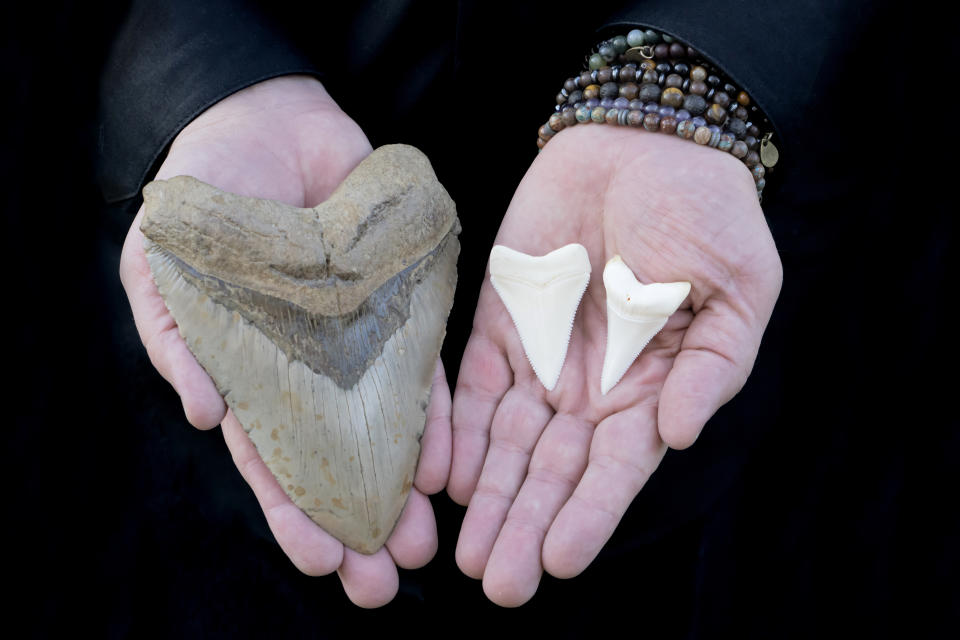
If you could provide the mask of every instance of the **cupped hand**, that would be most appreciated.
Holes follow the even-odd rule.
[[[440,362],[435,375],[418,471],[404,513],[384,548],[369,557],[352,551],[314,524],[284,493],[210,379],[187,348],[154,283],[145,257],[140,223],[143,213],[142,206],[129,231],[121,255],[120,274],[141,338],[155,367],[179,394],[188,420],[197,428],[208,429],[222,422],[224,437],[239,470],[253,490],[280,546],[299,570],[314,576],[337,571],[349,598],[359,606],[380,606],[393,598],[398,588],[397,566],[413,569],[431,560],[437,548],[436,523],[427,495],[441,490],[446,482],[450,458],[450,396]],[[348,174],[372,149],[364,133],[336,104],[317,80],[302,76],[285,76],[256,84],[221,101],[192,121],[176,138],[155,178],[190,175],[224,190],[248,196],[270,199],[301,207],[313,206],[325,200]]]
[[[741,389],[751,369],[782,282],[782,267],[747,168],[732,156],[669,135],[589,123],[559,132],[536,158],[518,188],[501,225],[496,242],[532,255],[543,255],[568,243],[584,244],[591,259],[591,279],[576,316],[565,363],[556,387],[548,392],[533,373],[507,310],[486,278],[481,289],[473,329],[463,357],[453,402],[453,460],[447,492],[456,502],[468,505],[457,546],[457,563],[468,576],[482,579],[486,595],[497,604],[516,607],[534,595],[544,570],[558,578],[574,577],[592,562],[668,448],[690,447],[711,415]],[[606,300],[602,277],[605,262],[618,253],[642,283],[688,281],[693,286],[687,299],[612,390],[605,396],[599,391],[606,336]]]

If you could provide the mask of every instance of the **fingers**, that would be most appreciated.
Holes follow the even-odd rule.
[[[447,492],[457,504],[466,505],[472,496],[486,455],[491,423],[501,399],[513,383],[513,375],[506,354],[488,338],[474,330],[465,349],[453,401],[452,414],[453,444],[451,466]]]
[[[139,228],[143,213],[142,207],[131,226],[122,250],[120,265],[120,277],[129,300],[139,334],[154,367],[174,388],[181,399],[188,421],[198,428],[207,429],[218,425],[226,413],[226,406],[215,385],[190,352],[180,334],[155,285],[143,248],[143,236]]]
[[[541,561],[544,539],[554,520],[574,490],[585,468],[594,428],[588,421],[565,414],[556,414],[547,426],[531,458],[528,474],[508,513],[491,552],[483,576],[483,587],[486,594],[492,601],[503,606],[518,606],[529,600],[536,592],[543,570]]]
[[[450,470],[452,441],[451,426],[451,402],[450,393],[442,363],[438,357],[434,376],[424,432],[421,442],[421,452],[414,483],[417,489],[428,495],[439,492],[446,485]]]
[[[542,557],[545,569],[552,575],[559,578],[569,578],[577,575],[590,564],[610,537],[630,504],[662,459],[666,449],[659,437],[656,426],[656,405],[640,405],[609,417],[598,425],[592,441],[587,468],[575,490],[552,523],[543,543]]]
[[[504,395],[493,419],[490,444],[481,473],[462,524],[456,552],[457,564],[465,574],[476,579],[483,577],[487,561],[501,528],[526,476],[531,455],[553,412],[544,402],[520,387],[514,387]]]
[[[395,563],[403,569],[415,569],[426,565],[435,555],[438,544],[436,523],[432,506],[428,497],[415,488],[412,489],[400,518],[386,545]]]
[[[396,566],[387,548],[383,547],[373,555],[364,555],[350,549],[344,549],[343,562],[338,571],[345,593],[355,605],[365,608],[375,608],[389,603],[395,596],[399,587],[399,578]]]
[[[222,424],[224,438],[239,471],[254,493],[266,517],[268,525],[282,549],[298,569],[309,576],[328,575],[340,566],[344,558],[344,546],[318,526],[288,498],[259,455],[256,449],[233,414],[228,412]]]
[[[680,352],[675,359],[661,392],[658,423],[660,436],[667,445],[675,449],[683,449],[693,444],[708,419],[742,388],[754,364],[765,324],[751,327],[738,315],[720,303],[708,303],[694,318],[684,337]]]

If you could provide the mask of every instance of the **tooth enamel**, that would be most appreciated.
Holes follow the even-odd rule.
[[[608,327],[606,348],[601,377],[601,392],[605,395],[617,384],[646,345],[663,327],[687,296],[690,290],[690,282],[641,284],[620,257],[616,254],[605,266],[603,277],[607,298],[607,321]]]
[[[526,355],[536,375],[546,389],[553,390],[559,378],[566,354],[576,312],[590,278],[591,268],[587,250],[581,244],[569,244],[541,257],[531,256],[500,245],[494,246],[490,256],[490,281],[512,317]]]

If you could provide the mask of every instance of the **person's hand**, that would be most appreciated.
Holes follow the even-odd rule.
[[[457,503],[468,504],[455,555],[459,566],[469,577],[482,578],[485,594],[499,605],[516,606],[533,597],[544,569],[560,579],[575,576],[592,562],[668,448],[690,447],[711,415],[741,389],[751,369],[781,285],[782,268],[748,169],[734,157],[672,136],[605,125],[586,124],[559,132],[536,158],[518,188],[501,225],[496,242],[531,255],[542,255],[569,243],[584,244],[591,258],[591,279],[575,319],[565,363],[555,390],[548,392],[537,379],[525,355],[511,319],[487,277],[481,289],[473,329],[463,357],[453,403],[453,460],[447,492]],[[607,396],[600,395],[600,380],[606,340],[606,301],[602,275],[606,261],[618,253],[642,283],[690,281],[690,296]]]
[[[369,557],[352,551],[314,524],[285,494],[209,378],[190,353],[155,286],[144,252],[140,223],[143,213],[142,207],[131,226],[122,251],[120,273],[141,338],[155,367],[179,394],[189,423],[204,430],[222,423],[224,437],[239,470],[252,489],[281,548],[302,572],[318,576],[337,570],[349,599],[361,606],[380,606],[393,598],[398,588],[397,566],[414,569],[425,564],[434,556],[437,545],[436,523],[427,495],[441,490],[446,482],[450,457],[450,396],[440,362],[435,376],[421,456],[413,488],[398,524],[385,547]],[[317,80],[302,76],[287,76],[259,83],[222,100],[195,119],[177,136],[156,177],[160,179],[186,174],[233,193],[270,199],[301,207],[313,206],[325,200],[357,164],[373,150],[360,128],[339,108]]]

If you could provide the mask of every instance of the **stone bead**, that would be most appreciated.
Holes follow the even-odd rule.
[[[717,125],[722,124],[726,119],[727,115],[726,110],[721,106],[715,103],[708,108],[705,117],[708,122]]]
[[[638,94],[638,98],[646,102],[659,101],[661,96],[661,88],[656,83],[646,83],[640,86]]]
[[[765,177],[765,168],[762,164],[758,164],[752,167],[752,174],[756,182]]]
[[[667,75],[665,81],[665,87],[670,88],[678,88],[682,87],[684,78],[678,74],[672,73]]]
[[[680,62],[673,65],[673,71],[679,75],[683,77],[689,75],[690,69],[689,65],[685,63]]]
[[[657,84],[659,79],[659,74],[653,69],[648,69],[643,72],[641,79],[642,83],[650,83]]]
[[[691,81],[689,78],[685,78],[681,87],[681,89],[685,94],[689,92],[689,88]]]
[[[644,104],[642,100],[636,99],[631,99],[628,107],[632,110],[641,110],[644,108]]]
[[[644,32],[638,29],[633,29],[626,35],[627,42],[630,47],[637,47],[642,46],[645,42],[644,36]]]
[[[642,126],[643,122],[644,114],[641,110],[635,110],[631,109],[628,114],[627,119],[627,123],[629,126],[638,127]]]
[[[701,96],[705,95],[708,90],[707,84],[702,81],[694,80],[689,83],[689,87],[688,89],[689,93]]]
[[[669,55],[669,45],[665,43],[660,43],[655,46],[653,53],[655,59],[661,60],[666,59]]]
[[[597,106],[592,110],[591,117],[592,122],[601,123],[601,124],[605,122],[606,110],[603,106]]]
[[[615,108],[610,108],[606,110],[605,118],[605,122],[608,124],[612,124],[616,126],[619,114],[619,110]]]
[[[690,79],[694,81],[705,81],[707,77],[707,72],[705,68],[701,66],[697,65],[692,67],[690,71]]]
[[[652,113],[647,113],[644,117],[643,121],[643,125],[646,130],[650,131],[655,132],[659,130],[660,118],[658,114]]]
[[[629,100],[636,99],[639,94],[640,89],[639,85],[634,82],[626,82],[619,85],[619,95]]]
[[[744,121],[736,117],[734,117],[729,119],[726,125],[727,130],[737,139],[742,138],[746,132],[746,126]]]
[[[723,86],[723,91],[730,95],[736,95],[736,87],[733,85],[729,83],[725,83]]]
[[[759,155],[756,151],[750,150],[746,155],[743,160],[746,165],[752,169],[754,167],[760,164],[760,160]]]
[[[585,123],[591,121],[592,109],[584,105],[577,108],[575,116],[577,121],[581,123]]]
[[[728,133],[722,133],[720,136],[718,145],[717,146],[718,149],[725,152],[730,152],[735,141],[734,136]]]
[[[690,120],[680,121],[677,127],[676,134],[680,137],[687,139],[691,139],[695,132],[696,128]]]
[[[760,131],[758,126],[753,124],[748,124],[747,132],[751,135],[758,138],[760,137]]]
[[[567,99],[567,104],[575,105],[579,102],[581,102],[585,99],[582,91],[578,89],[570,93]]]
[[[730,153],[737,158],[743,158],[747,154],[748,150],[746,143],[741,140],[738,140],[733,143]]]
[[[643,109],[644,113],[659,113],[659,104],[655,102],[651,102],[645,104]]]
[[[640,62],[639,67],[641,71],[655,70],[656,64],[653,60],[648,59],[644,59],[644,60]]]
[[[621,54],[625,52],[628,47],[628,42],[626,37],[622,35],[618,35],[611,40],[611,44],[614,50],[617,54]]]
[[[696,116],[690,119],[696,127],[706,126],[707,124],[706,119],[700,116]],[[593,104],[589,106],[594,106]]]
[[[604,59],[599,53],[595,53],[590,56],[589,61],[589,69],[593,70],[598,69],[605,65],[606,61]]]
[[[758,192],[761,192],[765,186],[765,180],[766,179],[762,178],[756,181],[756,188]]]
[[[684,103],[684,96],[681,90],[675,87],[670,87],[662,91],[660,100],[663,105],[669,106],[675,108],[681,107]]]
[[[548,124],[544,124],[539,128],[538,132],[538,136],[544,139],[548,139],[556,133]]]
[[[596,84],[590,84],[583,91],[583,95],[586,100],[598,98],[600,94],[601,87]]]
[[[555,101],[557,105],[560,105],[566,103],[568,95],[567,97],[564,92],[559,92],[555,97]]]
[[[676,116],[679,121],[688,120],[691,118],[691,114],[684,109],[681,109],[676,112]]]
[[[661,118],[660,123],[660,131],[665,133],[672,134],[676,132],[679,123],[675,116],[669,115]]]
[[[736,117],[744,121],[746,121],[748,117],[748,112],[746,108],[738,105],[733,112]]]
[[[618,109],[618,115],[617,124],[621,126],[627,126],[627,117],[630,112],[628,109]]]
[[[715,88],[720,85],[720,78],[714,74],[710,74],[706,80],[707,84]]]
[[[694,141],[698,144],[703,145],[707,145],[710,141],[713,134],[714,133],[707,128],[708,127],[702,126],[696,129],[693,136]]]
[[[707,108],[707,104],[703,97],[695,94],[685,95],[683,102],[683,108],[693,116],[700,116]]]
[[[746,135],[743,139],[749,150],[756,150],[758,147],[758,139],[755,137],[750,135]]]
[[[543,139],[538,137],[537,141],[537,145],[539,149],[543,149],[546,143],[547,142]]]
[[[598,83],[602,85],[613,80],[613,76],[612,67],[606,66],[598,69],[597,78]]]
[[[673,42],[675,43],[670,44],[669,52],[669,56],[675,59],[683,57],[686,51],[685,46],[679,43]]]
[[[617,54],[613,46],[609,43],[605,43],[600,46],[597,53],[601,56],[603,60],[608,62],[613,60]]]
[[[574,126],[577,122],[576,109],[567,109],[561,112],[561,119],[565,126]]]
[[[707,101],[708,99],[708,102],[712,102],[712,100],[716,92],[715,88],[710,87],[704,96]]]
[[[602,84],[599,92],[601,98],[616,98],[619,94],[619,88],[617,83],[610,81]]]
[[[687,49],[687,57],[691,59],[695,59],[700,57],[697,51],[692,47],[688,46]]]
[[[718,147],[721,135],[720,131],[711,130],[711,137],[709,143],[708,141],[708,146],[714,148]]]
[[[578,79],[579,85],[581,89],[593,83],[592,77],[589,71],[584,71],[579,75]]]
[[[614,104],[614,99],[606,97],[600,100],[600,105],[606,109],[612,108]]]
[[[566,127],[565,123],[563,121],[561,113],[555,113],[550,116],[547,123],[552,130],[556,132],[560,131]]]
[[[614,107],[621,110],[630,108],[629,107],[630,100],[622,96],[615,99],[614,103]]]
[[[585,100],[584,104],[591,109],[600,105],[600,100],[596,98]]]
[[[658,111],[661,118],[669,116],[675,116],[675,108],[671,106],[666,106],[661,106]]]
[[[737,94],[736,99],[737,103],[742,106],[745,107],[750,105],[750,98],[746,92],[742,91]]]
[[[656,65],[654,70],[660,75],[665,75],[671,72],[672,68],[670,64],[666,62],[661,62]]]
[[[636,80],[637,66],[631,63],[624,66],[622,68],[619,75],[620,75],[619,79],[621,82],[628,81],[632,82]]]
[[[568,78],[564,83],[564,88],[568,94],[571,93],[579,88],[576,82],[576,78]]]
[[[713,102],[726,109],[730,105],[731,101],[730,97],[725,91],[719,91],[714,94],[713,98]]]
[[[646,30],[644,33],[644,43],[650,45],[654,45],[660,42],[660,34],[653,30]]]
[[[673,37],[666,34],[661,34],[663,41],[669,44],[673,43],[675,40]]]

